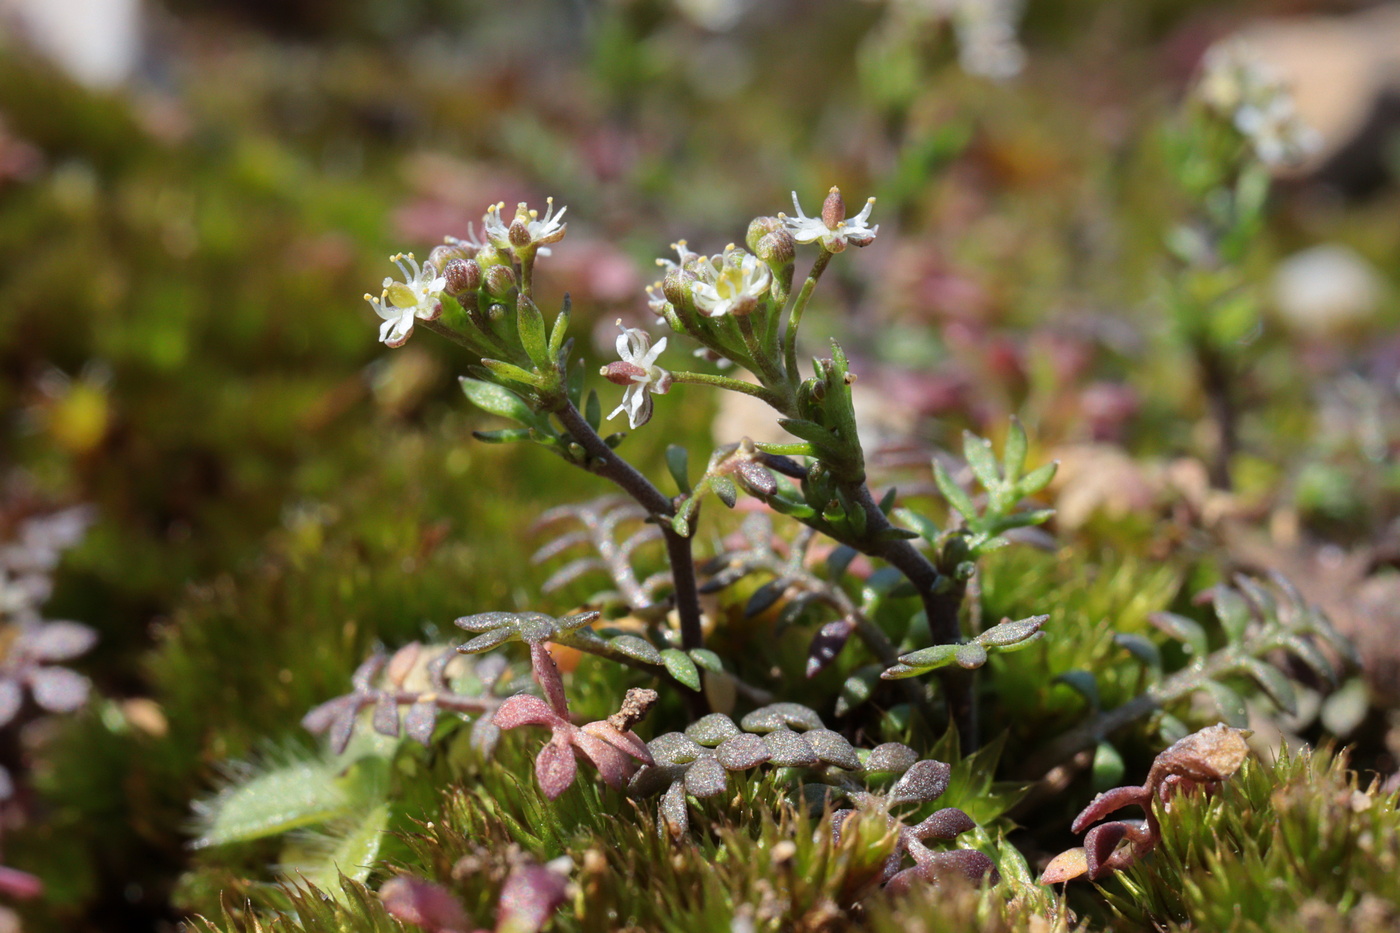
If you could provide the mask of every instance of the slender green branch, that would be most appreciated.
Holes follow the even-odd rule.
[[[551,641],[562,646],[569,647],[631,668],[646,673],[672,681],[687,691],[688,687],[676,681],[664,665],[649,663],[618,650],[608,642],[595,636],[572,632],[551,637]],[[761,705],[771,704],[775,700],[772,693],[761,688],[747,683],[734,677],[735,690],[751,702]]]
[[[787,380],[779,362],[770,358],[754,326],[751,315],[741,315],[736,318],[739,330],[751,357],[758,368],[757,375],[767,383],[778,385],[786,384]]]
[[[825,270],[833,254],[823,248],[819,254],[794,301],[788,317],[783,349],[788,378],[794,382],[799,381],[799,371],[797,363],[797,334],[803,314],[817,283]]]
[[[724,376],[690,372],[674,372],[670,373],[674,383],[703,385],[737,392],[758,398],[784,414],[788,414],[786,400],[777,393],[763,386]]]

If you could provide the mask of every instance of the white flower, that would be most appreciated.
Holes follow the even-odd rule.
[[[549,196],[545,215],[542,219],[537,210],[532,210],[523,202],[519,203],[512,221],[507,225],[500,216],[505,205],[502,201],[489,208],[483,219],[483,233],[493,244],[502,249],[533,246],[538,248],[562,239],[568,226],[560,221],[568,207],[563,207],[555,214],[553,207],[553,198]],[[539,249],[540,254],[549,255],[548,249]]]
[[[861,212],[853,218],[846,219],[844,202],[838,187],[832,186],[818,217],[807,217],[800,206],[796,192],[792,192],[793,203],[798,215],[795,219],[779,212],[779,218],[798,243],[820,242],[827,251],[834,253],[843,251],[849,245],[863,247],[874,241],[878,230],[878,224],[872,227],[867,222],[875,201],[874,197],[869,198]]]
[[[600,373],[612,383],[626,386],[621,404],[608,415],[609,420],[626,411],[631,429],[635,429],[648,422],[652,413],[651,393],[665,394],[672,385],[672,374],[655,364],[667,343],[667,338],[661,338],[653,347],[649,334],[637,328],[624,328],[620,320],[616,322],[622,331],[616,342],[616,349],[622,359],[601,368]]]
[[[1317,149],[1321,141],[1319,135],[1301,120],[1284,75],[1261,58],[1255,50],[1242,40],[1234,39],[1214,45],[1204,56],[1196,93],[1208,107],[1233,124],[1250,143],[1260,161],[1271,168],[1297,163]]]
[[[677,251],[679,262],[674,262],[666,258],[658,258],[654,261],[665,270],[665,274],[683,268],[693,260],[700,258],[699,254],[689,250],[686,240],[680,240],[670,246]]]
[[[434,320],[441,314],[441,296],[447,284],[445,277],[439,275],[431,263],[418,264],[412,253],[401,254],[389,257],[403,273],[405,281],[399,282],[390,277],[384,278],[382,295],[377,299],[367,293],[364,297],[383,320],[379,336],[380,341],[393,348],[401,347],[412,333],[415,319]]]
[[[713,271],[694,283],[691,294],[696,307],[709,317],[720,317],[727,314],[744,315],[752,313],[757,307],[759,300],[767,294],[771,280],[771,274],[767,266],[755,256],[735,248],[731,243],[721,256],[712,257],[709,264]]]

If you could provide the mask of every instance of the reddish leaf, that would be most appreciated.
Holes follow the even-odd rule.
[[[519,694],[504,701],[493,716],[492,721],[499,728],[507,730],[523,725],[542,725],[554,727],[565,721],[547,704],[539,698],[529,694]]]
[[[449,891],[438,885],[413,876],[400,875],[385,882],[378,893],[388,913],[400,921],[417,925],[433,933],[466,933],[471,925],[461,906]]]
[[[1067,850],[1054,857],[1046,867],[1039,880],[1040,884],[1053,884],[1062,883],[1084,875],[1088,870],[1086,852],[1083,847]]]
[[[547,797],[552,800],[557,798],[569,788],[575,780],[577,769],[575,757],[571,746],[551,741],[542,748],[536,760],[536,776],[541,788]]]
[[[527,864],[512,871],[501,891],[497,915],[497,933],[538,933],[567,898],[567,880],[562,874],[536,864]]]

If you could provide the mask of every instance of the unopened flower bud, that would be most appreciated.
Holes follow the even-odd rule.
[[[846,210],[844,201],[838,187],[832,186],[822,206],[821,217],[824,224],[831,230],[836,230],[838,226],[846,218]]]
[[[691,288],[697,277],[692,273],[679,268],[674,268],[665,275],[662,281],[662,291],[668,301],[677,309],[689,307],[691,302]]]
[[[782,267],[794,261],[796,249],[795,240],[787,230],[779,226],[777,229],[761,237],[753,248],[755,254],[771,266]]]
[[[445,271],[448,264],[454,260],[472,258],[476,250],[472,248],[468,248],[466,244],[460,242],[453,244],[442,244],[435,247],[429,252],[428,261],[436,269]]]
[[[783,228],[783,223],[779,218],[770,216],[761,216],[753,219],[750,224],[746,233],[745,242],[749,249],[757,254],[759,241],[766,235]]]
[[[517,217],[512,223],[508,230],[508,238],[512,245],[519,247],[529,246],[531,239],[530,233],[526,223]]]
[[[485,272],[485,287],[487,292],[494,297],[507,297],[517,284],[513,270],[505,265],[495,265]]]
[[[443,270],[447,285],[446,290],[450,295],[456,296],[469,292],[474,292],[479,288],[482,282],[482,273],[479,265],[472,259],[454,258],[448,262]]]

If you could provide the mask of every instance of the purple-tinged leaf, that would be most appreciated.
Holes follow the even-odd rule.
[[[374,682],[382,670],[387,660],[386,655],[380,650],[376,650],[356,669],[352,676],[352,683],[357,691],[367,691],[372,689]]]
[[[532,676],[541,687],[550,706],[560,717],[567,717],[568,705],[561,675],[555,662],[546,645],[540,642],[531,642],[529,647],[532,667]]]
[[[538,933],[567,899],[568,879],[561,873],[539,865],[530,863],[514,868],[502,889],[498,903],[496,933]]]
[[[866,771],[872,773],[888,773],[903,774],[918,761],[917,752],[902,743],[891,742],[881,744],[872,749],[865,763]]]
[[[823,728],[823,723],[815,711],[800,704],[785,702],[772,704],[752,711],[741,720],[741,727],[748,732],[766,733],[781,729],[791,729],[802,730]]]
[[[399,921],[416,925],[431,933],[466,933],[472,926],[461,906],[452,894],[441,886],[414,876],[400,875],[385,882],[378,893],[387,912]]]
[[[828,666],[839,655],[855,629],[855,624],[846,618],[825,623],[814,636],[809,646],[805,673],[808,678],[814,677]]]
[[[665,823],[667,829],[673,838],[679,838],[687,832],[689,824],[685,789],[682,782],[677,781],[671,784],[669,788],[663,796],[659,806],[659,812]]]
[[[343,754],[348,746],[357,722],[359,710],[368,699],[359,695],[351,695],[352,702],[344,704],[337,709],[335,716],[329,727],[329,742],[332,753],[338,755]]]
[[[519,694],[504,701],[493,716],[492,721],[499,729],[508,730],[524,725],[541,725],[553,727],[565,722],[549,705],[539,698],[530,694]]]
[[[1083,832],[1087,827],[1124,807],[1135,805],[1145,808],[1150,806],[1151,794],[1146,788],[1129,786],[1116,788],[1097,795],[1072,822],[1071,831],[1077,834]]]
[[[379,694],[375,702],[372,720],[372,726],[375,731],[383,735],[393,738],[397,738],[400,731],[400,724],[398,712],[398,705],[393,694],[384,692]]]
[[[638,761],[626,752],[604,740],[581,730],[577,730],[569,737],[572,744],[594,765],[605,782],[615,789],[621,790],[638,767]]]
[[[401,687],[417,662],[421,653],[422,647],[421,643],[414,641],[405,645],[396,651],[387,663],[385,672],[386,680],[395,687]]]
[[[687,764],[701,757],[705,752],[704,748],[686,736],[675,732],[669,732],[656,737],[647,746],[656,762],[668,764]]]
[[[655,760],[647,744],[631,731],[620,731],[607,721],[598,721],[585,724],[580,731],[604,742],[631,758],[645,764],[654,764]]]
[[[918,840],[935,839],[943,841],[951,840],[961,833],[972,830],[976,825],[969,815],[959,808],[945,808],[937,811],[909,830]]]
[[[821,761],[848,770],[857,770],[861,767],[859,759],[851,743],[838,733],[825,729],[815,729],[804,734],[803,738],[811,747]]]
[[[921,760],[912,765],[890,791],[888,797],[891,803],[924,802],[935,800],[945,792],[950,781],[951,769],[949,765],[935,760]]]
[[[354,694],[349,694],[333,698],[318,705],[305,714],[301,721],[302,727],[314,735],[319,735],[329,730],[339,718],[344,708],[348,706],[357,708],[361,698]]]
[[[714,757],[707,757],[696,760],[685,772],[684,785],[688,793],[698,798],[711,797],[724,792],[727,787],[727,772]]]
[[[1092,829],[1084,836],[1084,846],[1088,878],[1096,880],[1113,869],[1108,863],[1119,843],[1129,834],[1131,827],[1127,823],[1119,821],[1106,823]]]
[[[726,740],[715,749],[715,759],[727,770],[746,770],[768,761],[771,757],[771,751],[761,736],[748,733],[740,733]]]
[[[801,735],[786,729],[779,729],[763,736],[762,740],[766,745],[770,755],[770,763],[783,767],[811,767],[816,765],[819,760],[814,750]]]
[[[685,736],[706,747],[715,747],[729,739],[741,734],[740,730],[730,717],[722,713],[712,713],[700,718],[685,729]]]
[[[404,718],[404,730],[409,737],[426,747],[430,744],[435,729],[437,716],[437,710],[435,702],[419,700],[410,706]]]
[[[955,849],[933,853],[921,865],[927,877],[936,883],[945,878],[955,874],[960,875],[972,883],[997,883],[1000,879],[994,862],[986,854],[974,849]]]
[[[536,777],[545,796],[552,800],[563,794],[574,782],[577,770],[576,760],[571,746],[551,741],[542,748],[536,759]]]
[[[501,730],[495,724],[490,717],[482,715],[473,722],[470,737],[470,745],[485,758],[491,757],[500,738]]]
[[[464,654],[473,654],[483,652],[510,640],[515,635],[514,631],[508,628],[499,628],[484,633],[457,647],[458,652]]]
[[[86,702],[91,685],[87,678],[66,668],[58,667],[41,667],[31,671],[28,677],[30,689],[38,705],[49,712],[68,713],[78,709]]]
[[[70,660],[87,652],[99,640],[96,631],[88,626],[73,621],[55,621],[41,624],[22,633],[16,649],[38,661],[45,662],[56,662]]]

